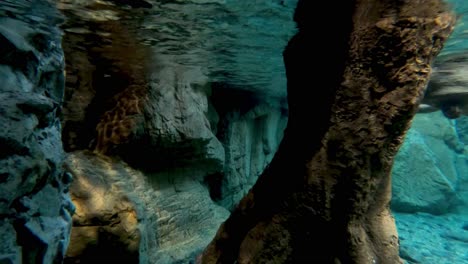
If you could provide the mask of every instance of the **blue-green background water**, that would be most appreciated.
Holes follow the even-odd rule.
[[[444,49],[440,54],[443,55],[449,53],[457,53],[465,51],[468,49],[468,17],[468,2],[463,0],[446,0],[452,7],[452,8],[459,17],[457,25],[454,31],[451,36],[450,40],[446,43]]]
[[[400,252],[406,263],[444,264],[461,263],[468,263],[468,172],[467,159],[468,117],[463,116],[455,120],[446,120],[440,112],[426,114],[416,114],[413,124],[397,157],[393,169],[393,197],[392,204],[400,239]],[[449,2],[459,17],[457,24],[453,33],[438,57],[442,58],[454,55],[468,55],[468,1],[462,0],[450,0]],[[468,90],[468,84],[464,82],[464,87]],[[459,71],[464,71],[464,67],[459,67]]]
[[[233,89],[247,90],[261,95],[280,98],[286,96],[286,83],[282,58],[282,50],[295,31],[292,15],[297,0],[283,1],[249,0],[152,1],[153,9],[140,11],[117,12],[115,7],[104,2],[92,6],[88,1],[58,0],[58,7],[69,20],[62,27],[65,34],[94,34],[104,38],[110,34],[105,28],[95,28],[96,24],[103,21],[117,21],[125,27],[129,34],[155,54],[152,67],[171,67],[175,69],[182,67],[200,67],[202,72],[214,83],[221,83]],[[456,120],[448,120],[439,112],[417,115],[396,160],[393,171],[394,199],[392,203],[401,242],[401,255],[409,263],[439,264],[468,263],[468,160],[467,156],[468,132],[468,117],[462,117]],[[454,32],[442,51],[440,56],[468,53],[468,0],[449,0],[460,17]],[[0,17],[14,17],[39,27],[44,16],[34,14],[38,12],[50,12],[50,5],[40,5],[40,0],[34,9],[22,9],[22,3],[30,7],[28,0],[0,1]],[[64,19],[55,15],[49,19]]]

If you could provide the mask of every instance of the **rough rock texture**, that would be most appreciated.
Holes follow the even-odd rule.
[[[75,178],[70,190],[77,209],[73,217],[74,223],[69,249],[65,263],[101,263],[111,261],[130,263],[186,263],[198,253],[214,235],[216,228],[228,215],[228,210],[214,204],[210,199],[208,189],[200,183],[205,172],[203,169],[181,168],[175,171],[146,174],[132,168],[120,160],[89,152],[76,151],[68,156],[67,166]]]
[[[468,145],[468,116],[463,116],[455,120],[456,128],[458,134],[460,139],[464,144]]]
[[[61,1],[59,6],[68,19],[63,27],[65,31],[64,48],[67,59],[67,71],[65,101],[63,115],[63,134],[65,150],[76,160],[87,159],[86,172],[76,172],[76,183],[72,188],[73,200],[78,204],[67,262],[111,261],[116,257],[109,245],[117,245],[131,262],[137,259],[154,263],[186,262],[205,247],[222,221],[229,215],[213,201],[231,209],[252,185],[273,156],[282,135],[286,120],[285,108],[281,98],[260,98],[259,93],[245,91],[235,98],[227,93],[236,88],[211,83],[213,75],[208,77],[206,65],[179,63],[179,59],[159,52],[159,45],[149,45],[141,40],[150,34],[141,28],[156,27],[153,20],[150,25],[134,17],[151,18],[143,9],[134,9],[97,2]],[[133,195],[134,190],[125,188],[103,193],[87,189],[83,182],[102,182],[103,189],[112,189],[116,182],[126,182],[125,179],[104,178],[108,173],[104,171],[100,174],[100,165],[92,162],[93,158],[102,159],[101,154],[120,158],[106,161],[109,166],[121,166],[121,159],[150,184],[142,189],[157,193],[157,198],[148,199],[148,209],[130,209],[125,197]],[[137,213],[136,221],[124,227],[120,215],[128,209]],[[188,46],[177,53],[186,51],[192,60],[201,57]],[[96,208],[91,206],[92,201],[110,200],[116,201]],[[129,240],[140,236],[140,249],[137,253]],[[91,150],[95,155],[81,156],[80,150]],[[167,32],[155,32],[155,38],[166,36]],[[167,12],[173,11],[174,6],[163,6]],[[195,14],[202,18],[205,11]],[[145,221],[145,217],[152,217],[152,221]],[[184,16],[178,23],[190,18]],[[283,87],[279,81],[274,87]],[[231,8],[227,4],[218,8]],[[172,24],[166,21],[161,27]],[[202,6],[211,10],[210,4]],[[100,223],[90,228],[96,220]],[[107,240],[96,239],[100,235]],[[99,258],[93,258],[99,250]],[[204,22],[197,19],[196,24]]]
[[[466,181],[467,158],[463,151],[463,144],[458,139],[453,122],[445,118],[440,112],[428,114],[418,114],[413,121],[412,126],[395,160],[395,164],[392,172],[393,176],[392,209],[396,211],[409,213],[422,212],[441,214],[446,213],[455,208],[461,197],[458,190],[464,186],[460,184]]]
[[[221,144],[212,131],[210,119],[208,96],[211,90],[206,77],[197,67],[186,67],[180,66],[163,68],[158,72],[154,73],[150,81],[149,95],[144,111],[146,133],[141,141],[141,145],[136,147],[134,142],[130,151],[146,152],[149,159],[144,162],[140,161],[136,163],[141,167],[151,170],[170,169],[186,166],[197,166],[204,164],[207,173],[221,172],[224,162],[224,150]]]
[[[295,17],[300,31],[289,43],[284,54],[288,81],[289,118],[284,138],[272,162],[251,190],[243,199],[227,221],[223,223],[214,239],[199,258],[200,263],[260,263],[266,260],[277,263],[293,263],[303,261],[314,261],[324,263],[401,263],[398,253],[398,239],[389,207],[391,188],[390,170],[395,156],[410,122],[418,107],[418,103],[429,76],[431,62],[452,30],[454,18],[438,0],[421,1],[351,1],[337,9],[334,3],[299,1]],[[316,10],[333,10],[334,23],[321,27],[323,21],[313,15]],[[318,68],[304,67],[304,62],[313,62]],[[322,86],[305,86],[312,80]],[[313,120],[314,126],[304,126],[309,120]],[[317,41],[314,36],[327,41]]]
[[[461,263],[466,263],[468,259],[466,248],[468,241],[468,214],[456,214],[436,215],[424,213],[407,214],[405,213],[395,213],[395,216],[401,244],[400,251],[400,256],[409,263],[438,263],[442,264]]]
[[[60,112],[64,87],[64,78],[63,73],[64,63],[63,52],[61,48],[61,32],[57,26],[62,20],[54,6],[47,1],[16,1],[7,12],[0,9],[0,186],[0,263],[60,263],[68,246],[71,224],[71,215],[74,209],[68,193],[68,188],[71,178],[62,168],[63,154],[60,132],[61,128],[58,116]]]
[[[84,21],[80,20],[74,23],[86,23],[98,33],[82,32],[76,29],[73,22],[82,11],[79,6],[66,6],[58,5],[63,13],[67,15],[68,22],[64,24],[64,50],[67,61],[66,71],[67,70],[63,119],[63,129],[64,147],[66,151],[70,151],[89,148],[101,153],[116,153],[116,148],[138,138],[142,133],[143,119],[141,114],[147,94],[147,83],[145,79],[147,72],[148,50],[137,43],[133,36],[127,32],[128,28],[113,19],[101,21],[102,18],[92,16]]]
[[[152,80],[142,89],[138,86],[130,85],[117,95],[109,108],[97,122],[96,144],[92,149],[96,153],[118,156],[130,163],[133,168],[121,164],[120,160],[107,160],[99,156],[84,156],[75,151],[71,153],[76,181],[72,186],[72,196],[77,205],[77,214],[74,220],[70,247],[67,253],[67,262],[88,262],[120,260],[116,259],[115,248],[118,247],[130,264],[137,260],[141,263],[184,263],[203,249],[212,237],[217,227],[228,215],[226,210],[218,206],[211,200],[208,188],[203,183],[206,176],[222,170],[224,162],[224,149],[211,131],[208,116],[208,100],[204,85],[196,86],[197,81],[189,75],[184,83],[183,79],[190,71],[171,69],[160,76],[166,77]],[[94,191],[93,184],[83,185],[82,182],[102,182],[102,192]],[[97,207],[92,204],[108,200],[116,202]],[[99,97],[93,97],[94,103],[99,105]],[[95,220],[99,223],[89,227]],[[138,184],[129,182],[138,179]],[[109,172],[106,168],[116,168]],[[131,120],[128,125],[124,124],[127,120]],[[137,96],[133,96],[137,90]]]
[[[94,161],[89,160],[94,156],[76,155],[70,155],[66,163],[69,170],[75,176],[70,191],[76,210],[73,216],[73,227],[70,242],[70,247],[67,253],[66,263],[96,263],[110,261],[119,261],[127,263],[138,263],[138,252],[140,244],[140,234],[138,228],[137,212],[127,195],[122,189],[128,186],[124,183],[118,184],[117,175],[103,166],[110,164],[100,160],[98,155]]]
[[[122,261],[129,263],[186,263],[202,250],[213,236],[218,226],[228,215],[228,211],[212,202],[205,178],[223,170],[225,157],[224,148],[214,134],[218,116],[208,101],[211,88],[201,68],[172,64],[164,64],[150,48],[140,43],[132,25],[97,16],[83,19],[80,8],[65,5],[61,8],[70,19],[64,26],[67,33],[64,44],[68,60],[67,73],[66,101],[64,109],[64,142],[69,155],[67,163],[76,179],[71,188],[71,195],[77,207],[71,239],[66,259],[66,263]],[[75,30],[77,25],[84,22],[89,27],[93,26],[99,33]],[[111,7],[113,14],[117,16],[128,15],[124,9]],[[85,148],[91,151],[82,153]]]
[[[223,93],[212,98],[216,108],[220,113],[220,121],[218,127],[217,136],[224,146],[225,152],[225,160],[224,169],[221,173],[212,175],[207,179],[210,185],[211,189],[212,198],[223,206],[229,209],[233,209],[241,199],[255,183],[258,177],[269,163],[273,157],[282,138],[284,129],[287,121],[287,115],[284,110],[284,108],[272,99],[262,98],[257,98],[252,105],[244,105],[248,98],[252,99],[252,95],[242,93],[241,99],[237,101],[232,95]],[[229,100],[231,104],[235,106],[234,108],[225,106],[225,100]],[[224,107],[220,107],[221,103]]]
[[[199,67],[164,63],[149,47],[138,42],[138,33],[133,31],[140,25],[126,24],[104,16],[107,12],[93,14],[90,18],[84,17],[77,3],[73,5],[63,5],[62,9],[70,20],[64,27],[67,34],[64,39],[65,51],[68,59],[67,72],[66,102],[64,109],[64,138],[66,150],[92,149],[98,153],[120,156],[135,167],[155,171],[189,163],[207,162],[216,172],[223,168],[224,157],[222,146],[213,133],[210,120],[210,108],[208,99],[211,89],[207,78]],[[109,11],[117,17],[128,16],[130,11],[112,7]],[[96,32],[76,29],[84,23],[88,28],[94,27]],[[95,7],[96,3],[90,2],[88,7]],[[143,16],[141,12],[136,11],[136,15]]]

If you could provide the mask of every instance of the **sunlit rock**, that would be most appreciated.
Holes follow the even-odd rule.
[[[210,198],[208,189],[200,183],[204,173],[203,169],[187,168],[179,168],[163,172],[146,174],[132,168],[123,162],[112,158],[87,152],[76,152],[68,157],[67,166],[74,176],[74,181],[70,189],[73,201],[77,206],[70,244],[65,263],[105,261],[124,261],[128,263],[168,263],[187,262],[203,249],[216,231],[217,227],[228,215],[227,210],[215,204]]]
[[[118,178],[122,172],[116,170],[108,160],[88,155],[83,154],[79,155],[70,155],[66,163],[69,171],[75,176],[69,192],[76,209],[73,219],[73,226],[71,236],[71,242],[66,255],[66,263],[106,261],[123,261],[127,263],[137,263],[139,259],[139,251],[141,236],[138,226],[137,212],[127,193],[123,189],[127,184]],[[94,157],[94,161],[89,159]]]

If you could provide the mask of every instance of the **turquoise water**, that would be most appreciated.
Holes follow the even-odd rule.
[[[292,17],[297,0],[277,1],[259,0],[255,1],[247,0],[230,1],[218,0],[164,1],[150,1],[152,5],[151,10],[142,8],[135,9],[115,6],[105,1],[84,1],[62,0],[58,7],[67,15],[68,21],[63,26],[65,33],[99,37],[110,33],[109,28],[95,26],[98,24],[109,24],[116,20],[131,37],[150,49],[154,55],[152,68],[195,66],[200,66],[212,82],[222,83],[233,88],[252,91],[283,98],[286,94],[286,83],[282,52],[286,44],[295,32],[295,24]]]
[[[200,67],[202,73],[214,83],[222,83],[227,86],[275,97],[286,97],[286,88],[282,51],[295,30],[292,14],[296,1],[239,0],[235,1],[210,0],[172,1],[151,1],[152,9],[119,8],[105,1],[82,1],[64,0],[57,2],[57,6],[67,18],[62,27],[66,36],[81,36],[85,42],[77,42],[81,45],[98,46],[116,27],[113,21],[118,21],[121,32],[126,32],[138,45],[151,51],[151,65],[154,69],[165,68]],[[466,143],[468,144],[468,118],[464,117],[454,120],[448,120],[438,112],[427,114],[418,114],[395,163],[394,172],[394,200],[392,204],[400,237],[402,257],[409,263],[434,264],[468,263],[468,164]],[[57,23],[45,20],[63,20],[62,16],[56,14],[50,1],[36,1],[34,5],[25,0],[0,1],[0,16],[13,18],[38,26]],[[451,0],[454,9],[460,16],[456,29],[442,52],[443,56],[468,52],[468,0]]]
[[[451,36],[450,40],[446,43],[444,49],[441,54],[441,55],[453,53],[457,53],[462,52],[468,50],[468,2],[463,0],[448,0],[447,2],[451,5],[456,14],[459,16],[459,20],[455,29]]]
[[[438,112],[427,114],[417,114],[412,126],[398,155],[393,170],[393,197],[392,204],[400,240],[400,254],[406,263],[437,264],[443,264],[468,263],[468,160],[467,156],[468,132],[468,117],[464,116],[454,120],[448,120]],[[451,0],[450,3],[459,17],[458,22],[454,31],[438,58],[461,54],[468,57],[468,1],[462,0]],[[458,67],[460,74],[468,76],[463,67]],[[468,90],[468,83],[458,83]],[[453,80],[444,80],[449,84]]]
[[[446,119],[439,111],[428,114],[417,114],[402,146],[396,158],[393,170],[393,188],[392,207],[395,217],[400,240],[400,248],[401,256],[409,263],[445,264],[458,263],[468,263],[468,162],[465,144],[459,136],[458,127],[462,128],[461,123],[465,124],[468,118],[464,117],[455,121]]]

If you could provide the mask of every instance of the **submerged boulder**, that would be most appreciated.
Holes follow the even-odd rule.
[[[464,171],[467,158],[463,152],[464,148],[457,135],[453,122],[445,118],[440,112],[428,114],[417,114],[402,146],[397,154],[392,172],[393,181],[392,202],[392,210],[409,213],[422,212],[437,214],[444,214],[452,211],[460,201],[458,191],[466,177]]]
[[[204,172],[202,168],[180,168],[176,171],[153,173],[144,173],[129,166],[123,161],[87,151],[78,151],[68,155],[66,163],[75,179],[70,189],[73,201],[77,209],[73,219],[74,223],[69,247],[65,259],[65,263],[99,263],[111,261],[130,263],[186,263],[202,250],[214,235],[218,226],[229,214],[227,210],[215,204],[210,198],[208,190],[202,183]]]

